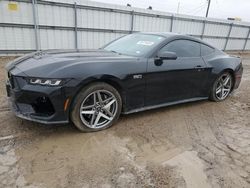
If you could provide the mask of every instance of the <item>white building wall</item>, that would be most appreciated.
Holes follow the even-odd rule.
[[[224,49],[229,32],[230,33],[226,48],[226,50],[242,50],[245,44],[245,39],[249,34],[250,23],[242,22],[234,22],[231,30],[231,21],[183,15],[179,15],[156,11],[116,5],[95,2],[83,0],[48,0],[49,4],[48,3],[37,0],[36,11],[36,19],[38,26],[37,34],[38,40],[38,49],[72,49],[76,47],[75,39],[76,35],[75,28],[75,14],[74,5],[75,1],[77,5],[77,42],[78,48],[84,49],[87,48],[99,48],[110,41],[122,36],[131,32],[131,28],[133,28],[133,32],[137,31],[152,32],[168,32],[172,31],[177,33],[193,35],[200,38],[203,34],[203,40],[211,44],[220,49]],[[15,11],[9,9],[8,4],[16,1],[1,0],[0,3],[0,52],[6,50],[14,51],[23,50],[36,50],[36,45],[32,4],[29,2],[16,2],[18,9]],[[246,45],[246,49],[250,49],[249,39]]]

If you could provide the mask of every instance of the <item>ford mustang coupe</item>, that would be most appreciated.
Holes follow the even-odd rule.
[[[170,33],[134,33],[120,38],[97,50],[40,51],[23,56],[9,63],[6,67],[8,78],[6,84],[7,92],[13,112],[20,118],[47,124],[55,124],[72,122],[80,131],[87,132],[98,131],[109,127],[116,122],[121,113],[126,114],[181,103],[207,99],[214,101],[221,101],[227,98],[232,90],[238,88],[241,80],[243,70],[240,58],[231,56],[200,40],[189,36]]]

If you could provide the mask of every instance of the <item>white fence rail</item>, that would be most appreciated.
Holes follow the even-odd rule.
[[[89,1],[78,0],[78,2],[71,0],[52,0],[48,1],[34,0],[24,0],[12,1],[2,0],[0,3],[0,54],[13,53],[23,53],[36,50],[51,49],[74,49],[97,48],[112,40],[125,34],[139,31],[176,32],[191,35],[202,39],[223,50],[250,50],[250,23],[244,22],[232,22],[227,20],[223,20],[173,14],[169,13],[115,5],[106,4]]]

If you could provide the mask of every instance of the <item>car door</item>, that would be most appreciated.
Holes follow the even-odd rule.
[[[156,56],[148,59],[148,64],[146,78],[146,90],[145,105],[148,106],[164,103],[188,99],[203,96],[203,91],[202,89],[207,79],[206,65],[201,56],[200,51],[200,43],[190,40],[183,39],[179,39],[170,42],[163,47],[157,52],[167,51],[176,53],[177,59],[173,60],[169,60],[159,59]]]

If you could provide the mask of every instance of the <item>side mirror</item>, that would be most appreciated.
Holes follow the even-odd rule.
[[[162,60],[176,60],[177,58],[177,56],[175,52],[163,51],[164,52],[159,52],[157,55],[158,58]]]

